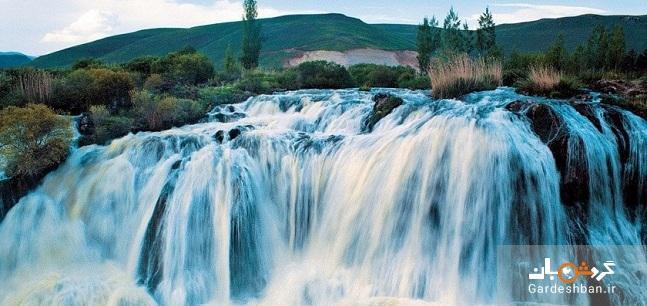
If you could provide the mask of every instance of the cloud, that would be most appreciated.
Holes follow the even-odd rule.
[[[41,42],[50,44],[54,46],[84,43],[112,35],[149,28],[166,27],[188,27],[200,25],[240,20],[243,14],[241,1],[223,0],[218,0],[199,3],[184,3],[168,0],[104,0],[86,1],[64,0],[75,4],[69,6],[75,7],[79,12],[80,18],[58,30],[50,31],[42,37]],[[259,5],[259,17],[272,17],[294,13]],[[313,11],[307,13],[319,13]]]
[[[503,24],[523,22],[536,20],[544,18],[556,18],[581,15],[586,14],[602,14],[607,12],[598,8],[579,6],[557,5],[541,5],[525,3],[494,3],[492,8],[494,20],[498,24]],[[476,14],[469,17],[470,25],[475,26],[480,14]]]
[[[62,29],[45,34],[42,40],[43,42],[66,43],[75,43],[84,42],[97,39],[105,36],[111,33],[116,22],[116,16],[110,12],[95,10],[89,10],[83,14],[74,22]]]

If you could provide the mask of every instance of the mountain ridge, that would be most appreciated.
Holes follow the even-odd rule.
[[[264,45],[261,60],[262,65],[268,67],[282,66],[303,51],[345,51],[355,49],[372,49],[398,51],[415,50],[415,38],[417,25],[397,24],[368,24],[357,18],[346,16],[342,14],[311,14],[289,15],[258,20],[263,27]],[[97,58],[109,63],[122,63],[139,56],[150,55],[163,55],[180,49],[189,45],[204,53],[217,64],[221,63],[228,45],[236,50],[239,48],[242,32],[240,21],[235,21],[185,28],[167,28],[147,29],[113,36],[61,50],[36,58],[30,65],[41,68],[68,67],[78,59],[90,57]],[[611,16],[589,15],[547,19],[511,24],[497,25],[497,40],[507,54],[514,49],[525,52],[534,52],[539,51],[551,43],[560,32],[564,33],[567,48],[572,50],[577,45],[587,39],[594,26],[599,24],[608,27],[620,23],[625,29],[629,49],[633,48],[639,51],[647,48],[647,15],[639,16],[630,16],[624,15]]]

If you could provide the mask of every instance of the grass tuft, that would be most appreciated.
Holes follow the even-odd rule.
[[[502,64],[498,61],[488,61],[484,59],[473,59],[466,55],[458,55],[446,61],[441,61],[437,59],[433,59],[429,74],[431,79],[432,91],[432,96],[439,99],[448,98],[456,98],[471,92],[477,91],[494,89],[502,84]]]

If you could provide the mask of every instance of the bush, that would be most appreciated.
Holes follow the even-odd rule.
[[[196,101],[185,99],[180,99],[173,97],[157,97],[147,92],[143,91],[133,93],[134,113],[139,121],[137,128],[143,130],[157,131],[170,128],[174,126],[178,126],[193,122],[204,116],[204,109]]]
[[[53,92],[53,96],[49,105],[53,108],[61,111],[65,111],[74,114],[79,114],[88,110],[91,103],[91,90],[93,79],[90,73],[86,70],[76,70],[63,79],[60,79],[55,82]]]
[[[414,72],[413,74],[407,73],[403,74],[399,77],[398,82],[398,87],[403,88],[414,89],[412,90],[421,89],[430,89],[431,83],[430,78],[426,75],[422,75]]]
[[[275,88],[276,83],[276,79],[262,72],[255,71],[246,73],[235,85],[237,89],[245,92],[249,92],[259,94],[264,94],[271,93],[272,89]]]
[[[93,118],[95,126],[95,133],[93,141],[98,144],[105,144],[114,139],[122,137],[128,134],[133,129],[134,119],[124,116],[110,116],[96,115],[93,112]]]
[[[6,173],[11,177],[33,178],[41,175],[60,164],[67,156],[72,135],[69,119],[57,115],[45,105],[39,104],[30,104],[23,108],[11,106],[0,111],[0,152],[6,164]]]
[[[300,88],[328,88],[332,89],[349,88],[354,86],[354,83],[350,74],[343,66],[333,63],[324,61],[315,61],[311,62],[305,62],[296,67],[298,73],[297,82]]]
[[[23,106],[27,104],[27,100],[24,95],[15,89],[16,87],[15,80],[10,74],[5,71],[0,71],[0,109],[10,106]]]
[[[131,106],[130,92],[134,87],[134,81],[129,73],[122,71],[115,71],[107,69],[91,69],[89,72],[93,80],[90,93],[90,105],[105,105],[114,111],[115,111],[119,108]]]
[[[394,88],[399,86],[398,81],[401,75],[406,72],[406,68],[402,67],[391,67],[383,65],[369,64],[360,64],[349,67],[348,71],[354,80],[355,84],[372,87],[377,87]]]
[[[151,73],[161,74],[168,82],[189,85],[196,85],[205,83],[214,75],[214,67],[211,61],[205,56],[196,52],[194,51],[185,51],[170,54],[153,63],[151,69]]]
[[[240,103],[247,99],[249,96],[231,86],[223,86],[221,87],[206,87],[199,90],[198,95],[198,101],[204,110],[206,111],[211,109],[218,105]]]
[[[145,81],[143,85],[143,89],[150,92],[155,93],[160,93],[167,89],[168,84],[166,83],[165,82],[160,74],[151,74]]]
[[[134,88],[134,81],[129,73],[122,71],[115,71],[107,69],[80,69],[74,71],[64,78],[55,82],[52,98],[49,105],[56,109],[74,114],[78,114],[87,111],[91,105],[106,105],[113,111],[123,107],[129,107],[131,104],[129,92]]]
[[[432,96],[435,98],[455,98],[474,91],[494,89],[502,84],[502,68],[500,62],[496,61],[487,61],[483,59],[475,60],[466,55],[460,55],[449,58],[447,62],[441,62],[437,59],[432,60],[434,63],[430,69],[430,75],[432,87]]]
[[[144,56],[133,59],[127,63],[123,65],[123,68],[127,70],[127,71],[139,73],[145,76],[148,76],[152,74],[152,70],[155,63],[161,59],[159,57],[151,56]]]

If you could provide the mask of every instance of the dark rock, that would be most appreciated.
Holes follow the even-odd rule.
[[[596,116],[592,105],[587,103],[575,103],[571,106],[573,106],[575,110],[583,116],[587,118],[598,130],[598,131],[602,132],[602,128],[601,123],[598,117]]]
[[[647,181],[641,178],[639,171],[627,171],[628,167],[632,167],[627,163],[631,162],[629,158],[630,152],[630,131],[626,131],[626,126],[624,122],[624,115],[617,109],[613,107],[606,107],[605,118],[615,136],[620,160],[622,165],[623,178],[622,181],[622,189],[624,202],[628,211],[632,216],[637,217],[637,214],[641,212],[645,213],[643,205],[647,203]]]
[[[583,155],[585,149],[581,140],[571,137],[563,120],[551,107],[545,104],[533,104],[528,110],[526,114],[531,123],[532,129],[549,148],[552,153],[561,177],[561,183],[560,194],[563,204],[570,206],[574,206],[588,202],[589,194],[589,174],[584,160]],[[568,157],[576,152],[582,153],[581,158],[570,158]]]
[[[396,108],[403,104],[403,100],[399,97],[394,96],[386,93],[378,93],[372,98],[375,103],[373,109],[371,113],[364,122],[363,130],[368,132],[372,131],[373,128],[377,122],[388,115]]]
[[[228,133],[229,137],[229,140],[233,140],[237,138],[237,137],[241,135],[241,130],[238,128],[233,128],[235,129],[231,129]]]
[[[509,103],[504,107],[509,111],[515,113],[519,113],[526,109],[530,104],[528,101],[524,101],[516,100],[514,101]]]
[[[223,143],[224,139],[224,131],[220,130],[213,135],[213,138],[219,143]]]
[[[94,134],[95,130],[95,125],[92,119],[92,114],[88,112],[84,112],[86,113],[82,113],[77,121],[77,128],[80,134],[85,136],[89,136]]]

